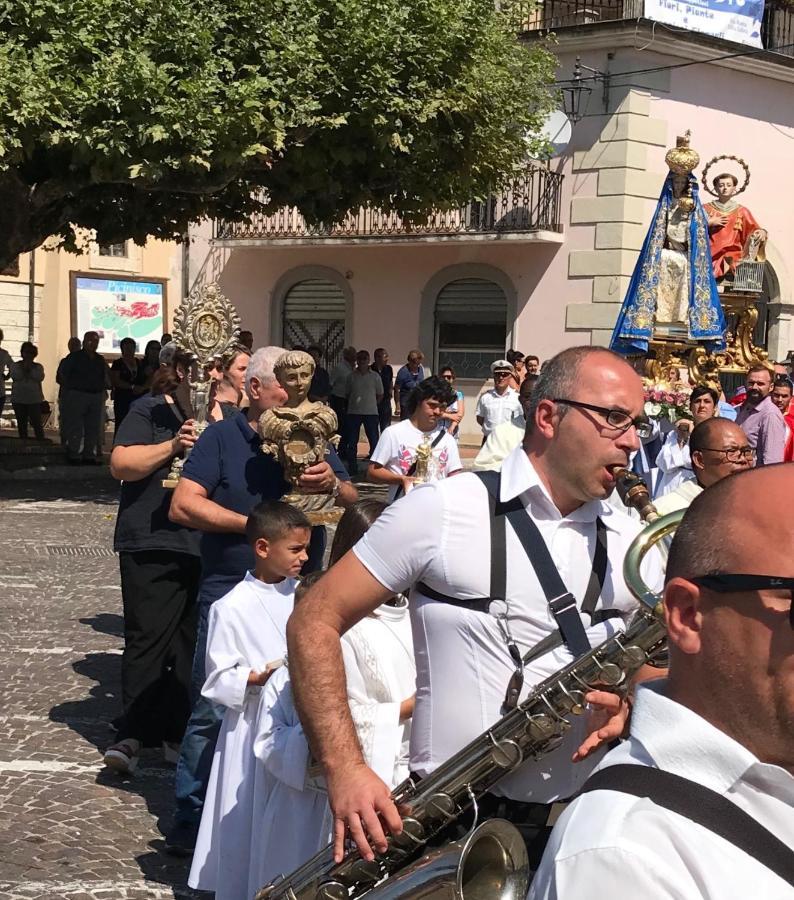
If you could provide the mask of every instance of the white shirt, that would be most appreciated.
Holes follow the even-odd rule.
[[[507,528],[507,610],[504,603],[492,603],[492,616],[427,598],[416,586],[409,597],[417,671],[417,694],[411,734],[411,768],[423,775],[428,774],[500,718],[505,692],[514,668],[495,616],[506,611],[513,636],[523,655],[556,628],[533,569],[512,528]],[[489,514],[486,488],[474,473],[462,473],[454,478],[418,487],[383,513],[353,550],[372,575],[393,593],[403,592],[420,581],[448,595],[473,598],[489,596]],[[540,531],[567,587],[580,602],[584,597],[592,569],[598,516],[607,528],[608,562],[603,592],[597,608],[615,608],[628,615],[637,606],[624,584],[621,570],[626,549],[642,526],[604,503],[593,500],[562,518],[522,448],[518,448],[505,459],[502,469],[501,501],[520,497]],[[515,799],[547,802],[572,795],[591,772],[598,759],[572,765],[570,757],[588,730],[583,716],[574,722],[560,748],[537,762],[531,761],[500,781],[499,791]],[[570,653],[563,646],[526,666],[523,700],[530,688],[572,661]],[[623,624],[618,617],[586,629],[594,647]],[[661,585],[662,575],[657,556],[649,554],[644,575],[652,588]]]
[[[792,900],[794,889],[754,859],[705,828],[646,799],[612,791],[598,791],[581,796],[570,805],[557,823],[530,891],[529,900],[576,900],[597,895],[613,900],[737,900]],[[625,763],[656,767],[689,779],[725,796],[789,846],[794,845],[794,777],[779,766],[761,763],[751,752],[692,711],[664,696],[665,679],[639,687],[631,721],[631,737],[605,757],[600,768]]]
[[[666,437],[663,445],[656,458],[655,463],[662,474],[656,489],[656,496],[660,497],[677,488],[682,482],[693,477],[690,451],[688,442],[680,446],[678,439],[677,432],[674,428]]]
[[[431,432],[422,432],[408,418],[383,430],[370,462],[379,464],[397,474],[407,475],[416,458],[416,451],[426,435],[430,444],[434,442],[439,432],[443,431],[443,436],[432,450],[432,460],[428,468],[428,481],[434,481],[445,478],[450,474],[462,468],[457,444],[453,437],[440,425]],[[388,500],[393,501],[400,485],[390,485]]]
[[[479,396],[476,409],[476,416],[483,418],[482,428],[484,435],[489,435],[497,425],[510,420],[523,418],[523,409],[520,402],[518,392],[510,386],[501,396],[493,387]]]
[[[12,378],[11,397],[12,403],[27,404],[37,404],[43,402],[42,383],[44,379],[44,370],[42,365],[34,362],[29,369],[25,369],[21,361],[13,362],[10,369]]]
[[[521,421],[516,419],[501,423],[490,434],[478,453],[473,464],[473,468],[480,471],[491,470],[498,471],[501,467],[503,461],[515,448],[521,444],[525,431],[526,424],[522,416]]]
[[[350,386],[350,380],[354,367],[349,364],[344,358],[333,370],[330,375],[331,387],[331,394],[341,398],[346,398],[349,392]]]
[[[699,494],[704,490],[693,477],[681,483],[675,490],[674,490],[654,500],[654,505],[661,516],[681,509],[686,509]]]

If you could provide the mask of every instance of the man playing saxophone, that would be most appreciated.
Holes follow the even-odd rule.
[[[524,444],[506,458],[500,476],[467,473],[416,489],[388,509],[363,540],[313,588],[291,618],[288,629],[289,655],[296,701],[310,744],[325,770],[334,822],[334,855],[341,861],[347,836],[353,840],[366,860],[387,848],[384,831],[399,834],[402,820],[386,786],[364,765],[347,706],[339,636],[394,593],[411,589],[411,611],[417,666],[417,690],[411,741],[411,770],[424,777],[492,725],[532,687],[621,628],[636,606],[622,580],[623,557],[641,525],[603,502],[615,487],[615,476],[649,430],[640,378],[621,357],[600,348],[580,347],[563,351],[546,364],[533,392]],[[601,728],[581,717],[552,754],[514,769],[480,804],[481,812],[501,815],[521,826],[535,862],[543,845],[550,803],[573,796],[602,756],[602,745],[623,733],[627,707],[615,694],[592,690],[585,699],[602,712]],[[654,589],[661,586],[661,562],[651,553],[644,576]]]
[[[641,686],[636,695],[629,739],[609,753],[584,790],[559,819],[530,892],[531,900],[573,900],[596,895],[616,899],[744,900],[749,898],[794,899],[794,561],[790,551],[794,534],[790,510],[794,481],[794,465],[780,464],[737,473],[707,488],[688,508],[671,546],[664,595],[670,665],[668,677]]]

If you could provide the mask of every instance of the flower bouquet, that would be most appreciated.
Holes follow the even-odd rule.
[[[691,390],[682,384],[672,386],[665,384],[651,384],[645,386],[645,398],[644,411],[649,417],[659,420],[666,420],[673,423],[682,418],[691,418],[689,407],[689,398]]]

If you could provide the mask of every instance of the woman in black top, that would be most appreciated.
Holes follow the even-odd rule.
[[[125,338],[120,341],[119,347],[122,355],[110,365],[110,378],[113,391],[114,423],[116,434],[134,399],[146,392],[144,384],[145,380],[142,369],[135,355],[136,343],[132,338]]]
[[[195,443],[194,420],[190,417],[186,378],[190,360],[178,351],[171,366],[162,366],[154,376],[151,393],[133,404],[117,431],[110,462],[111,474],[122,481],[114,544],[119,557],[124,615],[125,647],[122,659],[122,700],[124,712],[115,744],[106,750],[105,763],[116,771],[128,773],[136,769],[140,747],[179,744],[190,712],[190,681],[197,623],[196,601],[200,572],[199,533],[168,521],[172,492],[162,486],[174,459]]]

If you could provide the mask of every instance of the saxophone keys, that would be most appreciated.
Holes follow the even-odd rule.
[[[317,900],[348,900],[349,894],[348,890],[344,885],[337,881],[330,881],[320,884],[317,890]]]
[[[557,731],[556,723],[548,716],[544,714],[538,714],[529,717],[526,729],[531,739],[535,741],[542,741],[555,735]]]
[[[627,666],[633,668],[639,668],[646,663],[648,657],[646,652],[640,647],[636,645],[631,645],[624,648],[624,658]]]
[[[356,883],[367,882],[375,883],[382,877],[383,873],[377,860],[369,861],[362,859],[357,859],[352,865],[350,870],[351,876]],[[348,898],[348,892],[345,890],[344,899]],[[337,900],[335,895],[332,900]]]
[[[624,678],[624,673],[620,666],[614,663],[606,663],[599,666],[600,670],[599,679],[600,683],[611,686],[615,686],[621,683]]]
[[[398,849],[405,850],[413,850],[423,842],[425,831],[421,823],[416,819],[412,817],[407,817],[402,820],[403,828],[402,832],[398,835],[393,835],[390,840]]]
[[[585,712],[586,705],[584,692],[576,689],[568,690],[561,683],[559,686],[560,690],[568,700],[569,710],[571,714],[578,716]]]
[[[426,803],[426,808],[428,813],[432,818],[441,819],[447,819],[453,816],[456,811],[456,805],[453,799],[447,794],[443,792],[439,792],[430,796]]]
[[[493,744],[491,751],[491,757],[494,763],[499,767],[503,769],[509,770],[514,768],[522,762],[523,758],[523,754],[521,749],[518,744],[511,740],[507,740],[497,741],[491,736]]]

